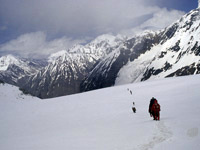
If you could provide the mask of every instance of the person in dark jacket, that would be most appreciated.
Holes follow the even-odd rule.
[[[158,100],[154,100],[154,102],[151,109],[154,119],[155,120],[160,120],[160,106],[157,101]]]
[[[153,105],[155,100],[156,100],[153,96],[152,99],[150,101],[149,107],[149,111],[151,118],[153,115],[152,109],[152,105]]]

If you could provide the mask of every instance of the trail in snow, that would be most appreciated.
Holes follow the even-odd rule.
[[[199,117],[200,111],[200,103],[199,99],[200,95],[200,75],[191,76],[176,78],[170,78],[161,80],[151,81],[103,89],[84,93],[45,100],[41,100],[37,98],[25,95],[21,95],[21,91],[16,87],[5,84],[0,86],[0,146],[2,150],[56,150],[54,149],[65,150],[67,149],[72,150],[167,150],[171,149],[180,150],[199,150],[200,144],[199,145],[200,137],[199,131],[200,129],[200,121]],[[161,116],[161,121],[153,121],[148,114],[149,99],[155,95],[162,107]],[[138,113],[133,113],[131,109],[133,99]],[[127,93],[127,86],[134,94]]]
[[[153,137],[152,136],[152,140],[149,141],[149,143],[142,145],[141,145],[139,149],[142,150],[144,150],[153,149],[156,145],[157,144],[161,143],[167,140],[172,137],[173,134],[169,129],[164,123],[164,121],[158,121],[160,122],[156,122],[155,127],[156,125],[156,131]]]

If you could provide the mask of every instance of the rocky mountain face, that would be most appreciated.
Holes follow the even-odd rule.
[[[85,81],[82,82],[81,87],[81,91],[86,91],[110,86],[123,84],[143,81],[152,79],[168,77],[185,75],[196,74],[200,73],[200,9],[195,9],[197,10],[193,10],[184,16],[179,20],[170,26],[163,30],[155,33],[151,32],[143,34],[142,35],[133,37],[117,47],[114,51],[97,64],[96,66],[87,77]]]
[[[121,69],[116,80],[116,85],[120,84],[129,83],[166,77],[181,76],[185,75],[200,74],[200,68],[199,70],[200,64],[200,9],[197,9],[190,12],[184,16],[178,21],[164,30],[163,34],[160,34],[160,40],[159,44],[155,45],[149,52],[144,55],[140,56],[136,61],[130,62],[125,66]],[[123,78],[126,76],[125,81]]]
[[[96,60],[91,56],[80,54],[71,54],[66,52],[66,53],[59,57],[55,60],[52,62],[48,64],[48,66],[43,69],[33,76],[29,77],[28,81],[23,87],[27,92],[32,94],[41,98],[45,98],[54,97],[65,95],[74,94],[80,92],[79,87],[80,83],[83,79],[84,77],[90,70]]]
[[[47,98],[60,96],[78,93],[80,92],[80,84],[85,78],[97,63],[104,57],[110,53],[115,45],[118,45],[125,39],[121,37],[116,37],[109,35],[103,35],[98,37],[90,43],[84,46],[80,45],[76,45],[67,51],[61,51],[57,53],[53,54],[49,57],[49,64],[43,69],[34,75],[29,77],[27,82],[21,87],[24,89],[29,93],[30,93],[41,98]]]
[[[115,80],[120,69],[130,61],[134,61],[137,57],[149,50],[150,50],[153,45],[158,43],[159,42],[158,35],[155,33],[151,32],[147,32],[142,35],[132,38],[116,46],[113,51],[98,63],[95,67],[89,74],[85,80],[81,83],[81,91],[87,91],[111,86],[115,84]]]
[[[27,92],[41,98],[47,98],[78,93],[81,92],[117,85],[161,78],[178,76],[196,74],[200,74],[200,8],[198,8],[185,15],[179,20],[163,30],[155,32],[147,31],[141,34],[128,39],[120,36],[104,35],[98,37],[87,45],[76,45],[68,50],[61,51],[50,56],[48,61],[48,65],[33,61],[21,60],[9,57],[7,59],[2,57],[0,59],[0,80],[4,82],[19,86]]]

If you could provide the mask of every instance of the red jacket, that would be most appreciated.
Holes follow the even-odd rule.
[[[157,102],[154,102],[153,106],[152,104],[152,111],[155,112],[159,112],[160,110],[160,106]]]

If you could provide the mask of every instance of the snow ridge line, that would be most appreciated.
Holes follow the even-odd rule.
[[[146,150],[153,149],[155,145],[163,142],[167,140],[172,137],[173,133],[167,128],[169,127],[166,127],[163,121],[158,121],[160,122],[156,122],[156,127],[157,129],[155,134],[152,138],[152,140],[148,141],[150,142],[139,147],[141,148],[138,149],[142,150]]]

